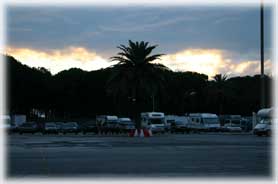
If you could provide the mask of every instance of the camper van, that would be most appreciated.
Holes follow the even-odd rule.
[[[135,125],[133,121],[129,118],[125,117],[121,118],[119,118],[119,122],[120,132],[122,133],[126,133],[132,130],[135,130]]]
[[[190,123],[190,121],[188,117],[184,116],[170,115],[166,115],[165,118],[165,123],[166,129],[172,133],[177,132],[181,132],[186,133],[184,132],[189,132],[188,126]]]
[[[225,115],[223,118],[223,116],[221,117],[222,121],[223,125],[224,124],[221,128],[221,131],[224,132],[242,132],[242,128],[243,124],[244,121],[242,120],[241,115]]]
[[[101,133],[118,133],[119,131],[119,121],[117,116],[103,115],[101,115],[96,117],[96,124]]]
[[[258,120],[259,123],[254,127],[253,132],[255,135],[260,136],[264,135],[269,136],[271,135],[271,129],[272,117],[273,109],[271,108],[266,108],[259,110],[257,114]]]
[[[191,121],[192,127],[191,129],[197,129],[201,131],[219,131],[220,129],[220,122],[218,116],[216,114],[206,113],[190,113],[189,116]]]
[[[151,129],[153,133],[165,133],[165,118],[164,113],[160,112],[144,112],[142,113],[141,114],[141,123],[143,128],[147,128]]]

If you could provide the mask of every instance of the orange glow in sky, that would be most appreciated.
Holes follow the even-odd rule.
[[[222,50],[214,49],[187,49],[179,52],[162,56],[160,60],[156,60],[155,62],[163,64],[171,69],[175,71],[192,71],[205,74],[212,78],[214,75],[219,73],[231,75],[253,75],[260,72],[260,68],[259,61],[250,61],[232,62],[231,59],[227,58]],[[112,62],[93,51],[82,47],[71,47],[60,50],[46,51],[42,51],[25,48],[14,48],[8,47],[6,50],[7,54],[13,56],[22,63],[32,67],[44,67],[49,70],[54,74],[66,69],[73,68],[73,67],[82,69],[87,71],[96,70],[110,66],[117,62]],[[265,63],[265,69],[269,75],[271,71],[271,63],[268,59]]]

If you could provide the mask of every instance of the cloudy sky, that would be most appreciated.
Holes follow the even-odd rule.
[[[6,10],[7,36],[6,52],[27,65],[37,67],[45,67],[55,74],[62,70],[75,67],[90,71],[106,67],[114,63],[109,62],[109,57],[114,56],[118,51],[116,47],[120,44],[127,44],[129,39],[135,41],[148,41],[152,45],[158,45],[154,53],[162,53],[166,54],[158,61],[175,71],[194,71],[212,76],[218,73],[224,73],[231,76],[240,75],[252,75],[260,72],[260,13],[259,6],[214,6],[206,6],[152,7],[136,6],[110,7],[90,6],[78,7],[38,6],[31,7],[25,6],[9,6]],[[266,73],[271,74],[272,11],[271,7],[265,7],[265,65]]]

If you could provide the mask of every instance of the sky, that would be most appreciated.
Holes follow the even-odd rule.
[[[210,77],[220,73],[232,76],[240,76],[260,74],[260,11],[259,6],[181,6],[177,7],[141,6],[102,6],[78,6],[74,7],[44,6],[15,6],[9,5],[6,10],[6,31],[6,52],[25,64],[34,67],[44,67],[50,70],[52,74],[74,67],[89,71],[107,67],[116,63],[111,62],[109,58],[116,55],[119,50],[117,46],[121,44],[128,45],[128,40],[137,41],[147,41],[151,45],[158,45],[153,54],[161,53],[166,54],[154,62],[163,64],[175,71],[192,71],[206,74]],[[271,7],[265,7],[265,28],[265,72],[272,75],[272,59],[272,15],[273,11]]]

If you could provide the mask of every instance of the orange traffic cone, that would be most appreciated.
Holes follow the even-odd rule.
[[[145,137],[149,137],[149,133],[147,129],[143,129],[144,135]]]

